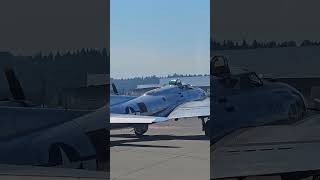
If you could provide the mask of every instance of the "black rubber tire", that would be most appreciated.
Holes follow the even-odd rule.
[[[204,130],[205,134],[207,137],[211,137],[211,133],[210,122],[212,121],[208,120],[205,124],[204,126]]]
[[[143,136],[148,130],[148,125],[146,124],[142,125],[141,125],[134,127],[134,132],[136,136]]]

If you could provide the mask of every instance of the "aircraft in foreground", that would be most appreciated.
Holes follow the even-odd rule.
[[[294,123],[302,119],[306,114],[307,108],[307,104],[303,95],[295,88],[287,84],[280,82],[276,82],[263,79],[254,72],[244,69],[233,69],[229,68],[228,61],[224,56],[214,56],[211,61],[211,88],[211,96],[212,103],[211,114],[212,116],[208,122],[210,129],[211,144],[213,143],[229,133],[240,128],[260,126],[263,125]]]
[[[210,153],[211,179],[244,179],[259,176],[266,178],[272,178],[272,176],[280,176],[281,179],[286,180],[292,179],[295,180],[311,177],[314,179],[320,179],[320,160],[318,154],[320,147],[320,115],[309,112],[309,108],[304,96],[296,88],[272,79],[263,79],[254,73],[247,70],[243,70],[233,75],[226,58],[220,56],[212,58],[212,70],[211,74],[215,76],[211,80],[215,87],[212,91],[211,96],[214,103],[211,110],[212,117],[210,124],[212,132],[211,140]],[[301,89],[306,89],[306,84],[310,85],[319,83],[319,79],[312,78],[310,82],[303,82]],[[285,78],[287,82],[292,81],[288,78]]]
[[[204,90],[187,84],[183,84],[179,79],[171,80],[168,85],[149,91],[138,97],[119,96],[116,88],[113,84],[113,88],[116,96],[110,96],[110,107],[111,117],[110,121],[111,125],[111,129],[125,128],[132,127],[136,135],[140,136],[147,132],[149,124],[163,122],[172,119],[177,120],[181,118],[186,118],[197,117],[202,119],[203,126],[205,130],[206,123],[204,119],[210,115],[210,102]],[[128,121],[128,117],[132,118]]]
[[[273,125],[238,129],[218,141],[210,147],[210,159],[211,179],[239,179],[243,180],[252,177],[266,179],[279,179],[279,177],[283,180],[298,180],[311,177],[315,180],[320,179],[320,159],[319,155],[320,147],[320,117],[318,113],[296,123],[288,125]]]
[[[6,68],[5,73],[9,86],[9,88],[13,98],[7,98],[0,101],[1,130],[0,137],[0,164],[18,165],[25,166],[34,166],[57,167],[81,169],[94,170],[106,170],[109,163],[108,141],[109,115],[107,105],[94,111],[74,110],[40,108],[27,101],[20,83],[16,77],[12,68]]]

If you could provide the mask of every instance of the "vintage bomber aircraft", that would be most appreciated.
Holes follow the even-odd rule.
[[[212,131],[210,152],[211,154],[211,179],[245,179],[252,176],[259,180],[259,176],[263,176],[264,179],[270,176],[280,176],[281,179],[286,180],[291,179],[296,180],[311,177],[314,179],[320,179],[320,166],[318,153],[320,146],[319,122],[320,118],[319,114],[310,113],[306,116],[306,109],[320,111],[316,109],[308,107],[302,94],[292,87],[286,84],[278,82],[282,79],[281,77],[279,81],[262,79],[258,76],[248,71],[244,71],[235,75],[230,72],[226,58],[222,57],[216,57],[212,59],[212,70],[211,74],[215,76],[212,80],[216,88],[211,90],[215,93],[213,102],[212,115],[210,126]],[[319,84],[320,78],[303,78],[301,89],[311,89],[305,85],[313,86]],[[302,82],[300,78],[285,78],[286,82],[292,82],[297,79],[301,81],[292,83],[296,85]],[[221,85],[224,89],[224,92],[218,90]],[[241,77],[244,81],[244,86],[242,86]]]
[[[23,89],[12,68],[6,68],[5,72],[12,98],[7,98],[0,101],[0,115],[1,119],[0,124],[1,129],[0,138],[0,164],[4,164],[26,166],[34,166],[57,167],[92,170],[104,170],[109,163],[108,141],[109,129],[119,122],[131,125],[137,123],[155,122],[165,120],[168,118],[161,118],[148,116],[148,117],[143,116],[131,115],[119,117],[111,117],[112,125],[109,121],[109,105],[105,106],[93,111],[40,108],[26,100]]]
[[[240,128],[264,125],[293,123],[300,120],[305,116],[307,108],[306,102],[303,95],[296,89],[284,83],[271,81],[263,79],[254,72],[244,69],[233,69],[229,68],[228,61],[224,56],[216,56],[211,59],[211,101],[212,105],[211,112],[211,119],[207,122],[211,140],[211,144],[227,134]]]
[[[4,164],[26,166],[39,166],[54,167],[71,168],[93,170],[101,170],[105,169],[109,162],[108,141],[109,129],[117,128],[142,126],[144,127],[148,124],[165,121],[169,119],[176,119],[184,117],[189,117],[191,112],[194,116],[204,115],[209,116],[209,107],[206,107],[206,112],[200,111],[190,111],[187,101],[204,99],[203,90],[180,84],[170,85],[163,94],[163,89],[150,92],[150,95],[146,95],[142,98],[135,98],[128,101],[129,97],[119,96],[114,96],[123,102],[118,101],[115,107],[111,99],[111,107],[120,109],[126,105],[131,106],[130,111],[135,110],[134,114],[109,114],[109,104],[94,111],[72,110],[58,109],[40,108],[26,100],[23,89],[12,68],[6,68],[5,73],[13,99],[6,98],[0,101],[1,130],[0,137],[0,164]],[[163,110],[162,112],[171,110],[171,114],[166,117],[146,116],[137,114],[135,103],[141,103],[141,99],[145,100],[148,110],[154,110],[155,106],[148,106],[158,102],[159,98],[162,100],[171,97],[175,99],[169,99],[167,103],[158,104]],[[157,95],[152,93],[159,93],[164,96]],[[175,108],[182,104],[181,108]],[[170,93],[166,93],[170,89]],[[126,97],[126,101],[122,100]],[[150,96],[150,98],[145,97]]]
[[[310,179],[316,180],[320,178],[320,158],[319,154],[320,148],[320,118],[319,114],[311,115],[296,123],[288,125],[270,125],[255,127],[238,129],[222,138],[210,147],[210,151],[211,179],[237,179],[241,180],[248,179],[273,179],[291,180]]]
[[[168,85],[147,92],[141,96],[137,97],[119,96],[111,96],[110,102],[111,122],[111,129],[133,127],[135,134],[139,136],[144,134],[148,129],[148,125],[152,123],[162,122],[171,119],[177,120],[181,118],[197,117],[202,119],[203,125],[205,127],[205,117],[209,117],[210,113],[210,105],[206,93],[201,89],[188,84],[184,84],[178,79],[174,80],[171,80]],[[123,117],[133,117],[130,124],[124,119],[120,119]],[[131,115],[141,115],[145,118],[135,118]],[[113,86],[115,94],[119,94],[114,85]]]

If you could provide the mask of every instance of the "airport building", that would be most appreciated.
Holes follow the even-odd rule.
[[[109,96],[108,90],[109,79],[109,75],[105,74],[87,74],[87,78],[86,87],[72,88],[64,89],[61,95],[58,99],[60,99],[61,103],[60,103],[64,108],[69,109],[74,109],[93,110],[103,106],[107,103],[108,96]]]
[[[87,83],[86,81],[87,87],[92,86],[97,86],[109,84],[109,82],[110,76],[107,74],[89,74],[88,72],[87,77]]]

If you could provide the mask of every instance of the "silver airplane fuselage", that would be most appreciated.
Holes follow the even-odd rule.
[[[201,100],[205,99],[207,95],[206,95],[205,91],[197,87],[193,87],[189,85],[168,85],[163,87],[152,90],[145,93],[143,95],[120,104],[112,105],[110,107],[110,112],[117,114],[131,114],[149,116],[167,117],[176,107],[184,103],[192,101]],[[121,128],[115,125],[111,128]]]

